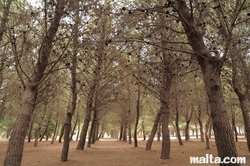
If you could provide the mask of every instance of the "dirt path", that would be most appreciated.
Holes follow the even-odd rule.
[[[56,143],[52,145],[48,141],[39,142],[39,147],[33,147],[33,142],[25,144],[22,166],[99,166],[160,166],[164,165],[169,166],[184,166],[189,165],[189,157],[194,156],[205,156],[205,154],[213,154],[213,156],[216,156],[216,150],[214,142],[211,142],[211,150],[205,150],[205,144],[196,139],[189,141],[185,141],[183,146],[179,146],[177,141],[171,141],[171,159],[167,160],[159,160],[161,147],[161,142],[154,142],[151,151],[145,151],[145,147],[146,141],[139,141],[139,147],[134,149],[133,145],[120,141],[113,139],[102,139],[97,142],[89,148],[85,147],[83,151],[74,150],[77,144],[76,140],[70,143],[69,160],[65,163],[60,162],[60,158],[62,146],[62,144],[56,142]],[[247,150],[246,143],[242,141],[237,143],[238,152],[239,156],[246,156],[250,164],[250,156]],[[0,142],[0,165],[3,165],[3,162],[8,142]],[[195,166],[199,166],[196,163]],[[200,165],[205,166],[205,164]]]

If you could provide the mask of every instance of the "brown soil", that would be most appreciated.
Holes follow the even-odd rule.
[[[26,142],[25,145],[23,157],[22,166],[98,166],[96,165],[103,166],[160,166],[164,165],[171,166],[183,166],[192,165],[189,162],[189,157],[194,156],[205,156],[205,154],[212,154],[215,158],[216,154],[216,149],[215,144],[213,140],[211,140],[211,149],[207,150],[205,148],[205,143],[200,142],[198,139],[193,139],[189,141],[184,141],[184,146],[179,146],[177,141],[171,141],[171,159],[165,160],[159,160],[161,149],[161,143],[156,141],[153,144],[151,151],[146,151],[145,148],[146,141],[139,141],[139,147],[134,149],[133,144],[126,143],[113,139],[102,139],[97,142],[89,148],[85,147],[84,151],[74,150],[77,144],[76,140],[70,143],[69,160],[66,162],[60,162],[60,158],[62,146],[62,144],[57,142],[52,145],[47,141],[39,142],[39,147],[33,147],[33,142],[29,143]],[[250,155],[247,149],[245,140],[239,140],[241,141],[236,143],[239,157],[246,156],[247,165],[250,165]],[[4,160],[8,142],[0,142],[0,165],[3,165]],[[204,166],[207,164],[201,164],[199,165]],[[198,166],[199,164],[194,164],[193,165]]]

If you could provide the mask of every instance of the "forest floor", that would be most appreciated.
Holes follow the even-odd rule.
[[[186,166],[190,165],[197,166],[199,165],[204,166],[207,164],[190,164],[190,157],[194,156],[201,157],[205,157],[206,154],[212,154],[215,158],[217,153],[214,140],[211,138],[211,149],[207,150],[205,148],[205,143],[200,141],[199,139],[192,139],[188,141],[183,141],[184,145],[180,146],[176,140],[171,140],[171,159],[165,160],[160,160],[161,146],[161,142],[154,141],[152,146],[152,150],[148,151],[145,150],[146,141],[138,141],[138,147],[134,149],[133,144],[129,144],[115,139],[101,139],[94,144],[90,147],[85,147],[84,151],[75,150],[77,143],[75,140],[70,143],[69,157],[67,162],[60,162],[60,158],[62,147],[62,143],[55,142],[53,145],[50,141],[45,141],[39,142],[38,147],[33,147],[34,142],[25,142],[24,153],[23,155],[22,166],[98,166],[164,166]],[[246,142],[244,139],[240,139],[236,144],[237,145],[238,155],[241,157],[246,156],[246,165],[250,165],[250,155],[247,149]],[[4,141],[0,143],[0,165],[3,165],[4,160],[8,142]]]

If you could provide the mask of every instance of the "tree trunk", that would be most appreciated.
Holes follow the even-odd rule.
[[[62,150],[61,155],[61,162],[66,162],[68,159],[68,155],[69,151],[70,141],[72,138],[73,137],[70,137],[72,119],[76,109],[77,101],[77,57],[79,45],[78,41],[79,33],[79,29],[80,17],[79,12],[80,14],[79,3],[81,2],[77,1],[74,1],[73,3],[75,14],[74,12],[75,18],[75,20],[73,28],[74,33],[73,42],[73,53],[71,58],[72,66],[70,66],[71,76],[71,92],[72,96],[70,106],[66,115],[65,123],[64,128],[65,126],[64,133],[64,141]],[[74,125],[73,134],[74,132],[75,127]]]
[[[175,96],[175,121],[176,135],[179,142],[179,145],[183,145],[183,141],[182,141],[180,132],[179,123],[179,112],[178,99],[176,93]]]
[[[157,134],[157,140],[158,142],[162,140],[160,140],[161,137],[161,132],[162,134],[161,130],[161,126],[162,126],[161,120],[158,125]]]
[[[91,147],[92,138],[93,138],[95,124],[97,119],[97,109],[95,108],[93,113],[93,117],[91,125],[89,134],[88,138],[88,142],[87,147]]]
[[[80,133],[80,121],[78,121],[78,128],[77,132],[76,141],[78,141]]]
[[[126,142],[127,142],[127,121],[125,121],[125,123],[123,133],[123,141]]]
[[[142,128],[143,140],[146,140],[146,134],[144,124],[144,119],[141,124]]]
[[[41,142],[44,137],[48,132],[48,127],[49,129],[50,122],[52,115],[52,111],[51,111],[46,124],[44,133],[42,134],[39,141]]]
[[[129,139],[129,144],[132,144],[132,135],[131,124],[129,123],[128,131]]]
[[[239,76],[240,74],[244,75],[244,77],[249,77],[249,71],[245,71],[247,67],[245,66],[247,66],[241,56],[240,54],[237,58],[236,55],[232,55],[232,65],[233,77],[232,75],[233,88],[238,97],[238,98],[240,102],[240,106],[244,121],[245,133],[245,134],[247,141],[248,151],[250,152],[250,112],[250,108],[249,110],[250,105],[247,96],[249,92],[248,86],[240,80]],[[242,65],[241,68],[246,68],[244,69],[240,69],[242,70],[239,75],[238,70],[239,67],[237,66],[237,62],[238,60],[240,61]],[[245,90],[244,90],[240,87],[246,87]],[[237,136],[237,130],[235,133],[236,133]],[[236,51],[238,52],[237,48]],[[250,78],[246,78],[248,79]],[[245,82],[247,82],[246,80]]]
[[[78,113],[76,119],[76,120],[73,127],[71,131],[70,137],[70,141],[73,141],[73,137],[76,129],[76,127],[78,123]]]
[[[123,124],[121,123],[120,129],[120,133],[119,140],[122,140],[123,138]]]
[[[170,91],[172,78],[172,74],[171,69],[170,69],[168,64],[169,64],[166,56],[168,55],[164,54],[163,55],[163,60],[164,58],[163,65],[163,70],[162,74],[163,76],[162,81],[163,79],[162,88],[160,92],[161,104],[161,114],[162,132],[162,140],[161,157],[159,158],[164,159],[169,159],[170,157],[170,138],[168,125],[169,123],[169,113],[170,115],[169,109]]]
[[[206,123],[205,128],[205,133],[206,145],[206,149],[210,149],[209,134],[208,136],[209,131],[209,127],[211,122],[211,118],[209,117]]]
[[[189,131],[189,125],[192,118],[193,112],[193,107],[191,107],[191,111],[189,116],[188,109],[186,110],[186,114],[185,119],[186,119],[185,134],[185,139],[187,142],[190,138]]]
[[[201,118],[201,109],[199,105],[198,108],[199,109],[198,112],[198,116],[197,117],[199,125],[200,131],[200,136],[201,142],[204,142],[204,137],[203,126]]]
[[[56,35],[59,25],[60,20],[64,10],[63,5],[64,7],[64,0],[59,0],[56,5],[55,14],[50,27],[47,34],[44,38],[39,51],[39,56],[36,63],[33,74],[28,83],[26,83],[25,89],[22,96],[22,100],[21,109],[15,123],[15,126],[12,131],[7,150],[6,155],[4,162],[4,166],[20,166],[22,159],[24,142],[27,131],[35,105],[37,95],[38,91],[38,85],[42,79],[44,75],[45,68],[47,67],[48,61],[52,47],[52,44]]]
[[[32,118],[31,123],[29,128],[28,141],[29,142],[31,142],[32,134],[34,121],[35,117],[34,119],[35,115],[35,113]]]
[[[106,23],[105,19],[102,19],[102,23],[100,31],[100,39],[98,43],[97,62],[95,66],[95,68],[93,72],[94,74],[91,82],[90,83],[89,94],[88,92],[86,107],[86,111],[85,115],[84,124],[81,132],[80,139],[76,148],[78,150],[83,150],[84,148],[85,143],[90,120],[91,118],[91,112],[92,112],[94,96],[95,92],[100,80],[100,76],[102,65],[102,61],[104,54],[105,37],[106,27]]]
[[[57,115],[56,122],[54,129],[54,132],[52,137],[51,144],[54,144],[54,140],[55,140],[57,135],[58,121],[58,117]]]
[[[237,143],[238,141],[238,134],[235,122],[235,113],[233,110],[232,115],[232,123],[231,121],[232,125],[232,130],[234,134],[235,140]]]
[[[59,141],[57,142],[61,143],[62,142],[62,138],[64,134],[65,124],[63,124],[60,132]]]
[[[154,121],[153,128],[152,126],[151,132],[147,141],[146,146],[146,150],[151,150],[152,145],[156,131],[157,131],[157,127],[161,118],[162,112],[161,108],[156,115],[156,117]]]
[[[213,122],[213,126],[218,155],[222,160],[226,157],[238,157],[237,152],[229,120],[229,117],[227,113],[220,79],[221,69],[226,58],[227,52],[224,53],[223,57],[219,58],[215,56],[212,56],[209,50],[205,44],[203,36],[199,30],[198,26],[194,21],[189,11],[190,11],[185,2],[181,0],[175,0],[175,7],[178,12],[181,21],[185,31],[190,44],[197,57],[197,60],[201,68],[204,77],[205,87],[208,96],[211,112],[211,117]],[[232,164],[237,166],[240,164]],[[225,163],[220,165],[226,165]]]
[[[197,139],[198,137],[198,132],[197,121],[195,121],[195,133]]]
[[[134,147],[138,147],[137,134],[137,130],[139,121],[140,113],[140,102],[141,98],[140,100],[141,92],[140,84],[139,81],[137,85],[138,89],[137,98],[136,113],[136,117],[134,131]],[[138,72],[138,77],[140,74],[140,72]],[[139,63],[139,60],[138,61]]]

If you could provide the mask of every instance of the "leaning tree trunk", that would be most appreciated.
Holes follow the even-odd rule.
[[[200,136],[201,142],[204,142],[204,138],[203,125],[201,118],[202,117],[201,114],[201,107],[199,103],[198,104],[198,114],[197,119],[199,124],[200,132]]]
[[[123,136],[123,132],[124,126],[123,128],[123,123],[121,123],[120,126],[120,131],[119,135],[120,133],[119,140],[122,140]]]
[[[191,111],[189,116],[188,109],[186,111],[185,119],[186,119],[185,134],[185,139],[187,142],[190,138],[189,131],[189,125],[192,118],[193,112],[193,107],[191,107]]]
[[[160,109],[156,115],[153,126],[151,130],[151,132],[147,141],[146,146],[146,150],[151,150],[152,145],[156,131],[157,131],[157,127],[161,118],[162,113],[162,109]]]
[[[180,132],[179,123],[179,112],[178,99],[176,94],[175,99],[175,121],[176,135],[179,142],[179,145],[183,145],[183,143]]]
[[[94,108],[93,113],[93,117],[91,125],[89,134],[88,139],[87,147],[91,147],[91,144],[94,132],[94,128],[96,123],[97,117],[97,110],[98,112],[97,108]]]
[[[64,125],[64,139],[63,146],[61,154],[61,160],[62,162],[66,162],[68,160],[68,156],[70,143],[71,138],[70,136],[72,119],[75,111],[76,110],[77,100],[77,57],[79,44],[78,43],[79,32],[79,28],[78,28],[80,20],[79,11],[79,1],[74,1],[76,2],[73,2],[75,10],[75,20],[73,28],[74,33],[73,42],[73,53],[71,58],[72,66],[70,66],[71,76],[71,88],[70,86],[72,96],[71,100],[70,109],[69,107],[67,114],[66,112],[66,117]]]
[[[65,126],[64,128],[65,124],[63,124],[61,128],[58,142],[61,143],[62,142],[63,134],[64,136],[64,132]]]
[[[141,96],[140,98],[141,92],[140,84],[139,81],[137,85],[138,89],[137,97],[136,112],[136,117],[134,131],[134,147],[138,147],[137,134],[137,130],[139,121],[140,113],[140,102],[141,98],[140,100]],[[138,72],[138,77],[140,74],[140,72]]]
[[[209,50],[205,44],[203,36],[198,27],[194,21],[192,16],[189,11],[189,9],[184,1],[180,0],[175,0],[175,7],[178,12],[181,21],[185,31],[190,44],[197,57],[197,60],[202,70],[204,78],[206,93],[207,93],[211,111],[211,115],[215,137],[215,140],[217,148],[218,155],[222,160],[226,157],[236,157],[238,156],[232,132],[228,114],[226,108],[222,87],[220,79],[221,70],[224,62],[226,58],[226,51],[223,57],[219,58],[212,56]],[[240,164],[230,164],[237,166]],[[225,163],[220,165],[226,165]]]
[[[211,123],[211,118],[209,117],[206,123],[205,128],[205,133],[206,145],[206,149],[210,149],[209,135],[208,135],[210,123]]]
[[[100,39],[100,40],[98,44],[98,48],[97,63],[93,72],[94,74],[92,80],[90,84],[89,92],[87,97],[86,110],[84,122],[80,136],[80,139],[76,148],[78,150],[83,150],[86,140],[87,132],[91,118],[91,114],[93,106],[94,96],[96,89],[97,85],[98,85],[100,80],[100,76],[102,64],[102,58],[104,53],[104,48],[105,40],[104,42],[105,34],[105,23],[103,19],[102,21],[103,25],[101,30]]]
[[[26,84],[25,89],[22,96],[21,107],[20,111],[15,123],[15,126],[12,131],[4,162],[4,166],[20,166],[21,164],[23,152],[24,142],[27,131],[35,105],[37,93],[38,93],[38,85],[42,79],[44,75],[45,68],[47,67],[50,54],[56,33],[58,29],[60,21],[64,11],[65,0],[58,0],[56,5],[55,14],[50,27],[48,30],[47,35],[45,35],[39,51],[39,56],[36,64],[34,70],[33,75],[30,79]]]
[[[233,73],[232,77],[233,87],[234,90],[237,95],[240,102],[240,106],[244,121],[245,133],[246,131],[245,135],[247,140],[248,151],[250,152],[250,108],[249,110],[250,105],[247,96],[249,92],[248,86],[241,81],[239,77],[240,77],[239,75],[244,75],[245,79],[249,79],[249,71],[244,71],[247,70],[247,66],[245,63],[243,58],[241,56],[243,55],[239,55],[239,57],[236,57],[236,55],[232,55],[232,69]],[[237,62],[239,63],[241,62],[241,69],[242,67],[240,74],[239,73],[238,69]],[[246,89],[244,90],[240,87],[246,87]],[[236,134],[237,136],[237,132],[236,130]],[[236,51],[238,52],[237,48]],[[248,81],[243,81],[246,82]],[[238,61],[239,59],[239,62]]]

